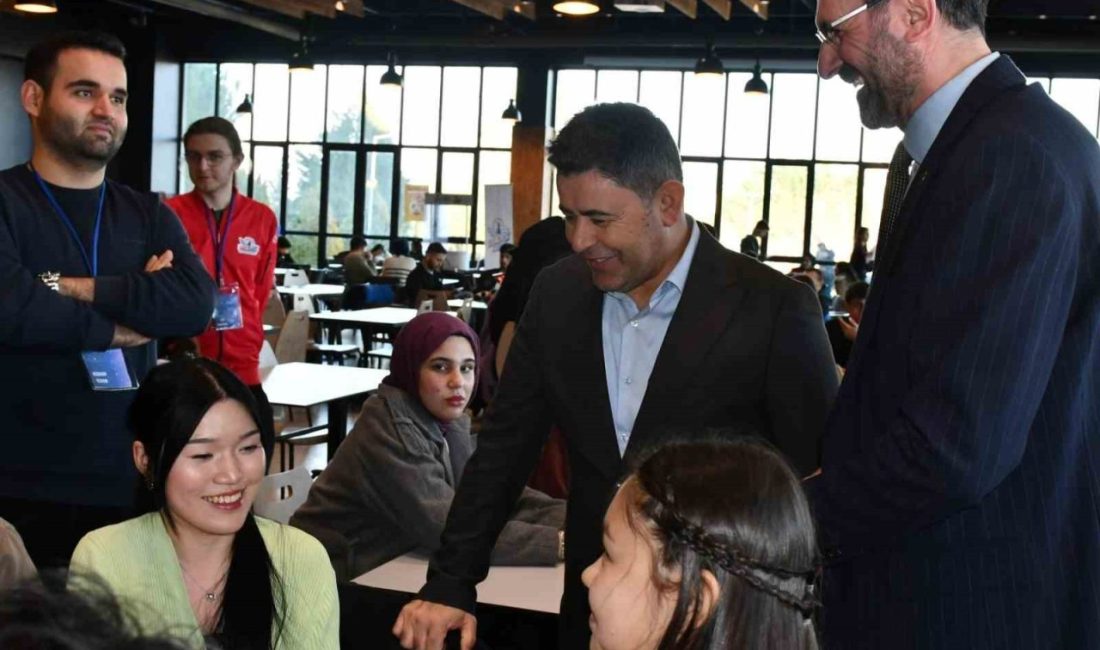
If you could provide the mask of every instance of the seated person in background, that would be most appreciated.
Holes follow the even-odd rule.
[[[382,244],[377,244],[370,249],[370,254],[369,259],[376,268],[380,268],[384,262],[389,256],[385,248]]]
[[[661,648],[689,648],[695,650],[810,650],[818,647],[811,615],[817,604],[812,592],[817,563],[813,521],[798,479],[777,451],[758,439],[747,437],[730,441],[675,442],[657,449],[622,485],[608,509],[604,524],[604,554],[581,574],[591,608],[592,648],[646,650]]]
[[[762,220],[757,222],[752,233],[744,237],[740,244],[740,252],[745,255],[757,260],[761,260],[761,249],[763,240],[766,238],[770,230],[767,222]]]
[[[443,245],[437,242],[433,242],[429,246],[421,262],[409,273],[405,283],[407,300],[410,306],[418,307],[417,298],[420,290],[433,291],[439,291],[444,290],[441,273],[447,252]]]
[[[513,259],[514,252],[517,246],[509,242],[501,245],[499,250],[500,256],[500,263],[499,270],[503,273],[507,271]]]
[[[429,312],[416,316],[400,331],[394,343],[390,371],[377,392],[364,403],[359,419],[331,462],[315,482],[306,501],[291,519],[291,524],[311,533],[326,546],[339,580],[350,580],[404,553],[430,554],[437,549],[453,496],[473,447],[465,408],[476,386],[478,347],[476,334],[462,321],[447,313]],[[531,490],[525,490],[493,550],[492,561],[501,565],[552,565],[560,560],[561,541],[559,533],[564,524],[565,503]]]
[[[833,287],[835,295],[831,305],[831,310],[842,311],[846,311],[845,300],[845,296],[848,288],[856,283],[860,281],[855,274],[850,264],[846,262],[837,262],[835,269],[835,274]]]
[[[0,591],[37,575],[34,564],[27,552],[22,539],[14,527],[4,519],[0,518]],[[0,626],[4,621],[0,620]]]
[[[374,267],[366,252],[366,240],[360,236],[353,236],[350,241],[350,249],[343,258],[342,262],[346,284],[353,285],[366,283],[376,276]]]
[[[291,254],[291,242],[286,236],[279,236],[277,242],[277,253],[276,268],[296,268],[296,263]]]
[[[412,270],[417,267],[417,261],[408,255],[409,251],[408,241],[401,239],[394,239],[391,244],[391,250],[393,254],[384,261],[382,269],[382,277],[387,278],[396,278],[398,281],[398,286],[405,286],[407,278]]]
[[[847,289],[844,298],[844,308],[849,315],[831,319],[826,322],[826,329],[836,364],[842,368],[846,368],[852,347],[857,335],[864,307],[869,291],[869,284],[862,282],[856,282]]]
[[[137,505],[145,515],[91,532],[79,542],[71,562],[72,571],[98,574],[119,598],[144,605],[134,613],[147,631],[182,634],[194,648],[211,642],[225,648],[335,649],[338,645],[338,607],[335,580],[320,543],[302,531],[254,516],[250,510],[267,466],[261,440],[273,436],[249,389],[228,370],[208,359],[185,359],[156,367],[141,386],[129,414],[129,426],[134,435],[133,456],[144,486]]]

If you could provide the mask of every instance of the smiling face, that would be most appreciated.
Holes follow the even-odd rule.
[[[421,402],[433,417],[442,422],[451,422],[462,416],[472,394],[476,381],[476,362],[471,344],[464,336],[449,336],[436,350],[431,353],[421,367],[419,374],[418,391]]]
[[[591,615],[589,623],[592,633],[590,645],[591,650],[649,650],[656,648],[670,622],[676,603],[676,591],[660,591],[654,577],[656,540],[642,533],[642,525],[630,525],[627,500],[636,488],[631,480],[625,483],[613,500],[605,516],[603,542],[604,554],[582,572],[582,581],[587,588]]]
[[[169,472],[165,486],[166,507],[174,525],[177,536],[196,535],[201,537],[235,535],[243,525],[265,471],[265,454],[261,444],[259,429],[246,408],[237,400],[223,399],[214,404],[206,413]]]
[[[55,75],[47,92],[32,81],[25,82],[24,87],[31,85],[32,90],[24,93],[24,107],[31,116],[42,145],[50,149],[63,159],[83,167],[101,168],[116,154],[125,137],[128,123],[126,110],[127,76],[123,61],[111,55],[91,49],[67,49],[58,54]]]
[[[187,162],[190,177],[197,190],[203,195],[214,195],[231,186],[236,172],[240,166],[242,159],[234,155],[229,142],[224,136],[209,133],[191,135],[185,142],[185,158]]]
[[[857,98],[862,123],[869,128],[888,128],[905,125],[912,111],[913,99],[917,91],[921,70],[920,56],[917,51],[891,31],[891,0],[886,1],[847,21],[837,28],[836,43],[822,43],[819,54],[818,69],[820,76],[827,79],[839,74],[844,81],[858,87]],[[859,6],[857,0],[818,0],[817,23],[823,25],[839,18]]]

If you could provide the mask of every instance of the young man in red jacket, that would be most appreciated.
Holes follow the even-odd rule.
[[[233,125],[221,117],[206,117],[190,125],[184,136],[185,159],[195,190],[170,199],[166,202],[179,217],[194,248],[217,285],[214,315],[206,331],[198,337],[199,353],[226,366],[253,390],[263,414],[270,419],[271,407],[262,389],[259,368],[259,355],[263,341],[262,316],[273,286],[277,251],[278,223],[273,211],[267,206],[239,193],[234,186],[235,175],[244,157],[240,139]],[[270,460],[272,440],[263,440]]]

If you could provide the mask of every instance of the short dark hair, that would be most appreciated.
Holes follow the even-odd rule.
[[[869,292],[869,284],[865,282],[857,282],[848,287],[845,293],[844,298],[845,302],[851,302],[859,300],[865,301],[867,299]]]
[[[211,116],[196,121],[189,126],[184,135],[183,140],[185,146],[191,137],[199,135],[217,135],[225,138],[233,155],[242,159],[244,155],[241,141],[235,126],[229,121],[221,117]]]
[[[966,30],[977,28],[983,35],[985,31],[985,24],[989,0],[936,0],[940,12],[951,26],[959,30]]]
[[[447,252],[444,246],[440,243],[436,242],[431,242],[426,250],[426,254],[446,254]]]
[[[515,249],[516,249],[516,245],[511,243],[506,243],[501,245],[499,249],[499,253],[503,255],[506,254],[510,255],[513,254]]]
[[[121,41],[114,35],[98,31],[67,31],[34,45],[27,54],[24,65],[24,80],[32,80],[48,92],[56,73],[58,58],[61,52],[72,49],[87,49],[105,53],[125,62],[126,50]]]
[[[590,106],[573,117],[550,144],[548,160],[562,176],[572,176],[594,170],[646,200],[651,199],[661,185],[670,180],[683,181],[681,160],[675,141],[665,124],[648,109],[632,103],[604,103]]]
[[[277,248],[291,248],[292,245],[289,239],[285,236],[279,236],[277,242]]]
[[[769,223],[763,220],[759,220],[754,227],[754,232],[758,230],[764,230],[766,231],[770,230]]]
[[[375,245],[370,249],[372,253],[379,252],[379,251],[384,252],[385,252],[385,247],[381,244],[380,243]]]
[[[361,236],[353,236],[350,240],[350,246],[351,250],[356,250],[365,247],[367,242],[365,238]]]

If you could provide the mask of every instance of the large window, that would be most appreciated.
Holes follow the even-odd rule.
[[[599,101],[632,101],[647,107],[666,124],[679,145],[684,164],[685,208],[693,217],[714,227],[724,245],[735,250],[757,221],[768,220],[771,230],[764,251],[782,269],[808,252],[821,261],[848,260],[856,227],[868,227],[872,245],[876,242],[888,164],[901,137],[899,129],[867,130],[860,123],[854,87],[838,79],[822,80],[812,73],[780,72],[763,75],[771,93],[767,96],[746,95],[742,90],[752,74],[734,71],[723,78],[701,78],[688,71],[601,69],[559,69],[556,76],[553,127],[560,130],[576,112]],[[1096,136],[1100,127],[1100,79],[1041,78],[1036,80]],[[557,190],[553,188],[546,206],[547,214],[558,212]]]
[[[484,186],[510,182],[511,123],[500,119],[500,113],[516,92],[516,68],[404,66],[404,87],[397,89],[379,85],[385,65],[317,65],[312,72],[290,74],[285,64],[228,63],[185,63],[182,76],[181,135],[194,120],[215,114],[233,121],[243,141],[246,159],[237,178],[240,190],[269,205],[279,217],[282,232],[291,239],[296,260],[322,264],[330,256],[347,248],[349,237],[358,234],[384,243],[395,235],[447,242],[453,248],[470,251],[476,260],[484,238]],[[426,201],[425,209],[407,218],[406,196]],[[184,193],[192,188],[181,155],[178,190]],[[246,115],[235,111],[248,94],[254,111]]]

